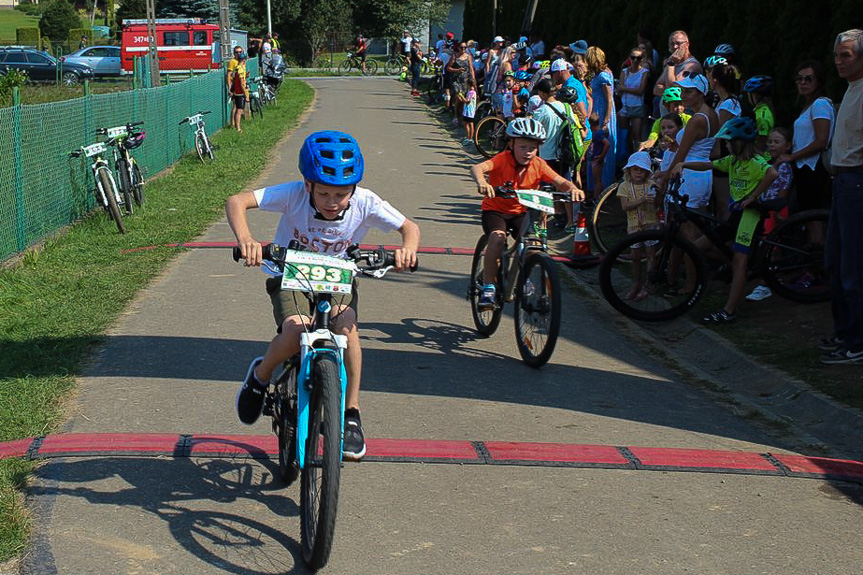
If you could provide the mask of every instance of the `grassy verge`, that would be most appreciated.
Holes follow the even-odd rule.
[[[107,329],[142,287],[151,281],[178,252],[172,249],[147,250],[123,257],[121,250],[142,246],[190,241],[223,215],[224,199],[245,187],[266,165],[269,151],[310,104],[314,90],[304,83],[289,80],[282,86],[278,106],[266,108],[266,121],[245,121],[242,135],[226,129],[212,138],[218,147],[216,163],[204,167],[196,157],[185,156],[169,174],[147,183],[147,205],[126,220],[128,233],[121,236],[103,212],[94,213],[39,249],[30,252],[13,268],[0,271],[0,366],[0,441],[37,436],[53,431],[63,418],[63,404],[74,388],[76,377]],[[21,460],[0,460],[0,563],[20,552],[26,543],[27,521],[20,489],[32,464]]]
[[[31,16],[19,10],[5,9],[0,12],[3,15],[0,18],[0,45],[15,44],[17,35],[16,29],[20,27],[38,27],[40,18],[36,16]]]

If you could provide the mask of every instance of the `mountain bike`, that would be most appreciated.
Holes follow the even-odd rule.
[[[505,303],[514,302],[515,335],[518,349],[524,363],[533,368],[542,367],[551,357],[559,334],[561,318],[561,287],[556,265],[547,252],[546,242],[534,233],[533,219],[537,212],[554,213],[554,201],[562,199],[569,201],[569,194],[544,190],[515,190],[509,186],[495,187],[496,197],[517,199],[519,203],[528,208],[528,214],[512,245],[505,245],[499,264],[495,287],[495,304],[490,308],[483,308],[478,304],[484,283],[483,270],[488,238],[485,233],[479,238],[473,256],[467,298],[470,302],[473,319],[477,331],[484,336],[491,336],[498,327]]]
[[[206,163],[207,160],[214,161],[214,148],[211,143],[206,132],[203,116],[210,113],[210,111],[201,111],[190,116],[179,122],[179,125],[186,123],[195,128],[195,149],[202,163]]]
[[[354,54],[349,52],[346,57],[339,66],[339,72],[343,74],[349,73],[352,69],[356,69],[362,72],[363,75],[373,75],[377,74],[378,64],[374,59],[367,58],[365,62],[365,70],[363,68],[361,59]]]
[[[118,188],[108,163],[104,156],[107,152],[109,145],[113,140],[105,142],[98,142],[81,148],[70,153],[69,158],[78,158],[82,156],[92,160],[90,168],[94,178],[96,199],[103,207],[115,223],[120,233],[125,233],[125,227],[119,206],[122,202]]]
[[[410,67],[410,60],[406,55],[394,53],[389,58],[384,65],[384,70],[387,75],[398,75],[404,67]],[[432,66],[429,56],[424,55],[421,64],[421,74],[429,74]],[[432,50],[431,58],[435,57]]]
[[[252,119],[257,114],[261,119],[263,116],[263,83],[258,76],[258,79],[252,81],[252,85],[249,89],[249,106],[250,112]]]
[[[435,105],[444,101],[445,83],[444,68],[442,63],[438,59],[434,63],[434,72],[428,81],[426,87],[427,101],[429,105]]]
[[[256,84],[259,98],[261,103],[265,106],[276,103],[276,90],[273,85],[270,84],[265,76],[258,76],[252,79],[252,82]]]
[[[599,282],[604,298],[617,310],[631,318],[643,321],[664,321],[678,317],[696,305],[707,289],[706,256],[681,234],[681,226],[688,221],[694,224],[724,259],[730,261],[734,253],[728,242],[735,237],[736,227],[727,222],[686,207],[687,195],[679,196],[680,179],[670,183],[665,199],[667,222],[663,228],[638,232],[627,236],[605,255],[599,269]],[[824,266],[823,246],[809,243],[806,230],[816,222],[826,225],[830,210],[811,210],[792,215],[768,234],[753,240],[753,256],[750,260],[749,278],[760,277],[777,293],[790,300],[801,303],[826,302],[830,297],[829,279]],[[641,250],[644,257],[635,257],[635,250]],[[647,297],[632,297],[637,290]]]
[[[132,214],[134,203],[139,207],[143,206],[144,200],[144,179],[137,162],[130,151],[139,147],[143,143],[145,136],[145,132],[135,128],[144,122],[137,122],[111,128],[102,128],[96,131],[96,135],[106,135],[112,142],[111,146],[113,150],[114,170],[119,178],[119,187],[123,197],[123,205],[127,214]]]
[[[364,252],[354,245],[347,249],[348,260],[300,250],[301,244],[295,240],[286,248],[271,244],[264,247],[263,258],[270,271],[282,277],[281,289],[294,291],[311,302],[314,313],[312,329],[301,334],[301,353],[286,361],[282,370],[274,374],[265,399],[263,414],[272,416],[272,428],[278,438],[280,478],[289,485],[300,477],[301,542],[304,562],[312,569],[319,569],[327,563],[333,542],[338,503],[346,386],[348,382],[343,361],[348,337],[332,333],[329,328],[334,298],[350,295],[354,278],[357,274],[381,279],[395,264],[395,254],[382,249]],[[239,248],[235,246],[232,259],[239,261],[242,257]],[[368,266],[360,267],[358,262],[366,262]]]

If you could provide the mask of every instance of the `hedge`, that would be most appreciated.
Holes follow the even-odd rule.
[[[16,29],[16,42],[18,45],[39,47],[41,35],[38,27],[20,27]]]

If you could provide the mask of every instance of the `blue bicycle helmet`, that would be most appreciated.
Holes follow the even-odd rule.
[[[358,142],[349,134],[337,131],[320,131],[312,134],[307,137],[299,153],[299,168],[304,178],[312,182],[328,185],[343,186],[353,186],[361,181],[364,173],[364,161]]]
[[[728,64],[728,60],[723,56],[717,56],[713,55],[715,56],[710,56],[706,58],[703,64],[703,68],[707,69],[712,68],[720,64]]]
[[[768,93],[772,91],[773,83],[772,77],[765,75],[756,75],[746,81],[743,88],[743,92],[760,93]]]
[[[531,80],[532,74],[528,71],[524,70],[520,70],[516,72],[515,76],[516,80],[521,81]]]
[[[745,117],[737,117],[729,120],[725,123],[715,136],[716,139],[754,141],[758,134],[755,122],[751,118]]]

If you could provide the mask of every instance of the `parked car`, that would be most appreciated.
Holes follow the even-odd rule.
[[[94,74],[98,77],[120,76],[121,72],[121,59],[120,61],[121,49],[119,46],[92,46],[78,50],[60,58],[64,65],[71,64],[82,64],[88,66],[93,69]]]
[[[61,63],[55,58],[46,52],[34,48],[14,46],[0,47],[0,76],[9,69],[18,69],[26,72],[30,80],[36,82],[51,82],[55,81],[58,67]],[[69,63],[62,63],[62,82],[69,87],[85,80],[94,78],[94,71],[88,65]]]

